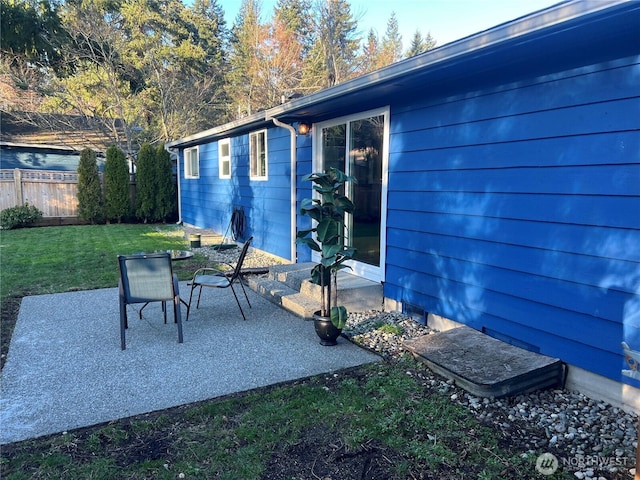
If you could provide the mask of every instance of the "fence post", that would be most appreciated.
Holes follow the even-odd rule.
[[[22,182],[22,177],[20,169],[16,168],[14,171],[14,180],[16,200],[16,205],[21,206],[23,205]]]

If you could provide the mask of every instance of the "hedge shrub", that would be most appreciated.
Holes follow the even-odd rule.
[[[25,205],[12,207],[5,209],[0,212],[0,227],[3,229],[11,229],[24,227],[34,223],[41,219],[44,213],[36,207],[25,202]]]

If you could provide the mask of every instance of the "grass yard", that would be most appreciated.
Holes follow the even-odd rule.
[[[147,225],[87,225],[80,226],[44,227],[0,231],[0,263],[2,267],[2,282],[0,288],[0,297],[32,295],[118,286],[117,255],[156,250],[187,248],[182,227]],[[186,270],[180,262],[173,265],[178,274],[191,272],[193,264],[184,261]]]
[[[559,471],[544,478],[535,471],[535,455],[525,456],[519,440],[526,434],[512,430],[508,433],[480,423],[468,409],[451,401],[449,392],[442,390],[426,367],[408,358],[316,377],[90,427],[2,446],[0,453],[0,477],[7,480],[26,479],[267,479],[271,480],[316,479],[500,479],[571,478]],[[0,232],[0,258],[2,269],[2,320],[3,352],[17,315],[20,297],[28,295],[117,286],[117,254],[186,247],[182,228],[170,226],[128,225],[103,225],[36,228]],[[197,258],[174,265],[183,281],[206,260]]]

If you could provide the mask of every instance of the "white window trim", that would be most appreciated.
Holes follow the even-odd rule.
[[[257,131],[249,133],[249,166],[250,180],[260,181],[264,181],[268,180],[268,151],[267,144],[268,146],[267,129]],[[262,133],[264,134],[264,175],[253,175],[253,163],[251,146],[252,138],[257,136]]]
[[[231,150],[231,142],[229,138],[219,140],[218,145],[219,174],[219,179],[231,179],[231,157],[232,159]],[[223,156],[222,151],[224,145],[228,145],[228,156]],[[228,163],[228,174],[223,173],[225,163]]]
[[[184,170],[185,179],[196,179],[200,178],[200,169],[199,146],[194,146],[196,147],[185,148],[183,156],[184,158],[185,169]],[[188,158],[189,152],[196,150],[196,159],[197,171],[194,175],[190,160]]]
[[[378,282],[384,281],[386,274],[386,226],[388,191],[388,171],[390,139],[390,106],[352,114],[314,124],[312,132],[314,145],[312,163],[312,172],[321,170],[322,146],[321,132],[323,128],[344,123],[348,123],[366,118],[384,115],[385,121],[383,136],[383,152],[381,204],[380,259],[380,266],[376,267],[349,260],[348,265],[353,269],[348,272]],[[319,261],[319,256],[316,252],[312,252],[312,261]]]

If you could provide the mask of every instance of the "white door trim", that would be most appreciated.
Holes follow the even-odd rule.
[[[312,130],[312,171],[316,172],[322,169],[321,161],[322,157],[322,144],[321,133],[323,128],[381,115],[384,117],[382,164],[381,195],[380,252],[379,267],[355,261],[349,263],[352,269],[351,273],[376,282],[383,282],[385,278],[386,252],[386,225],[387,213],[388,179],[389,139],[390,110],[388,106],[382,108],[366,111],[328,120],[314,124]],[[312,256],[313,261],[319,261],[319,255],[313,251]]]

